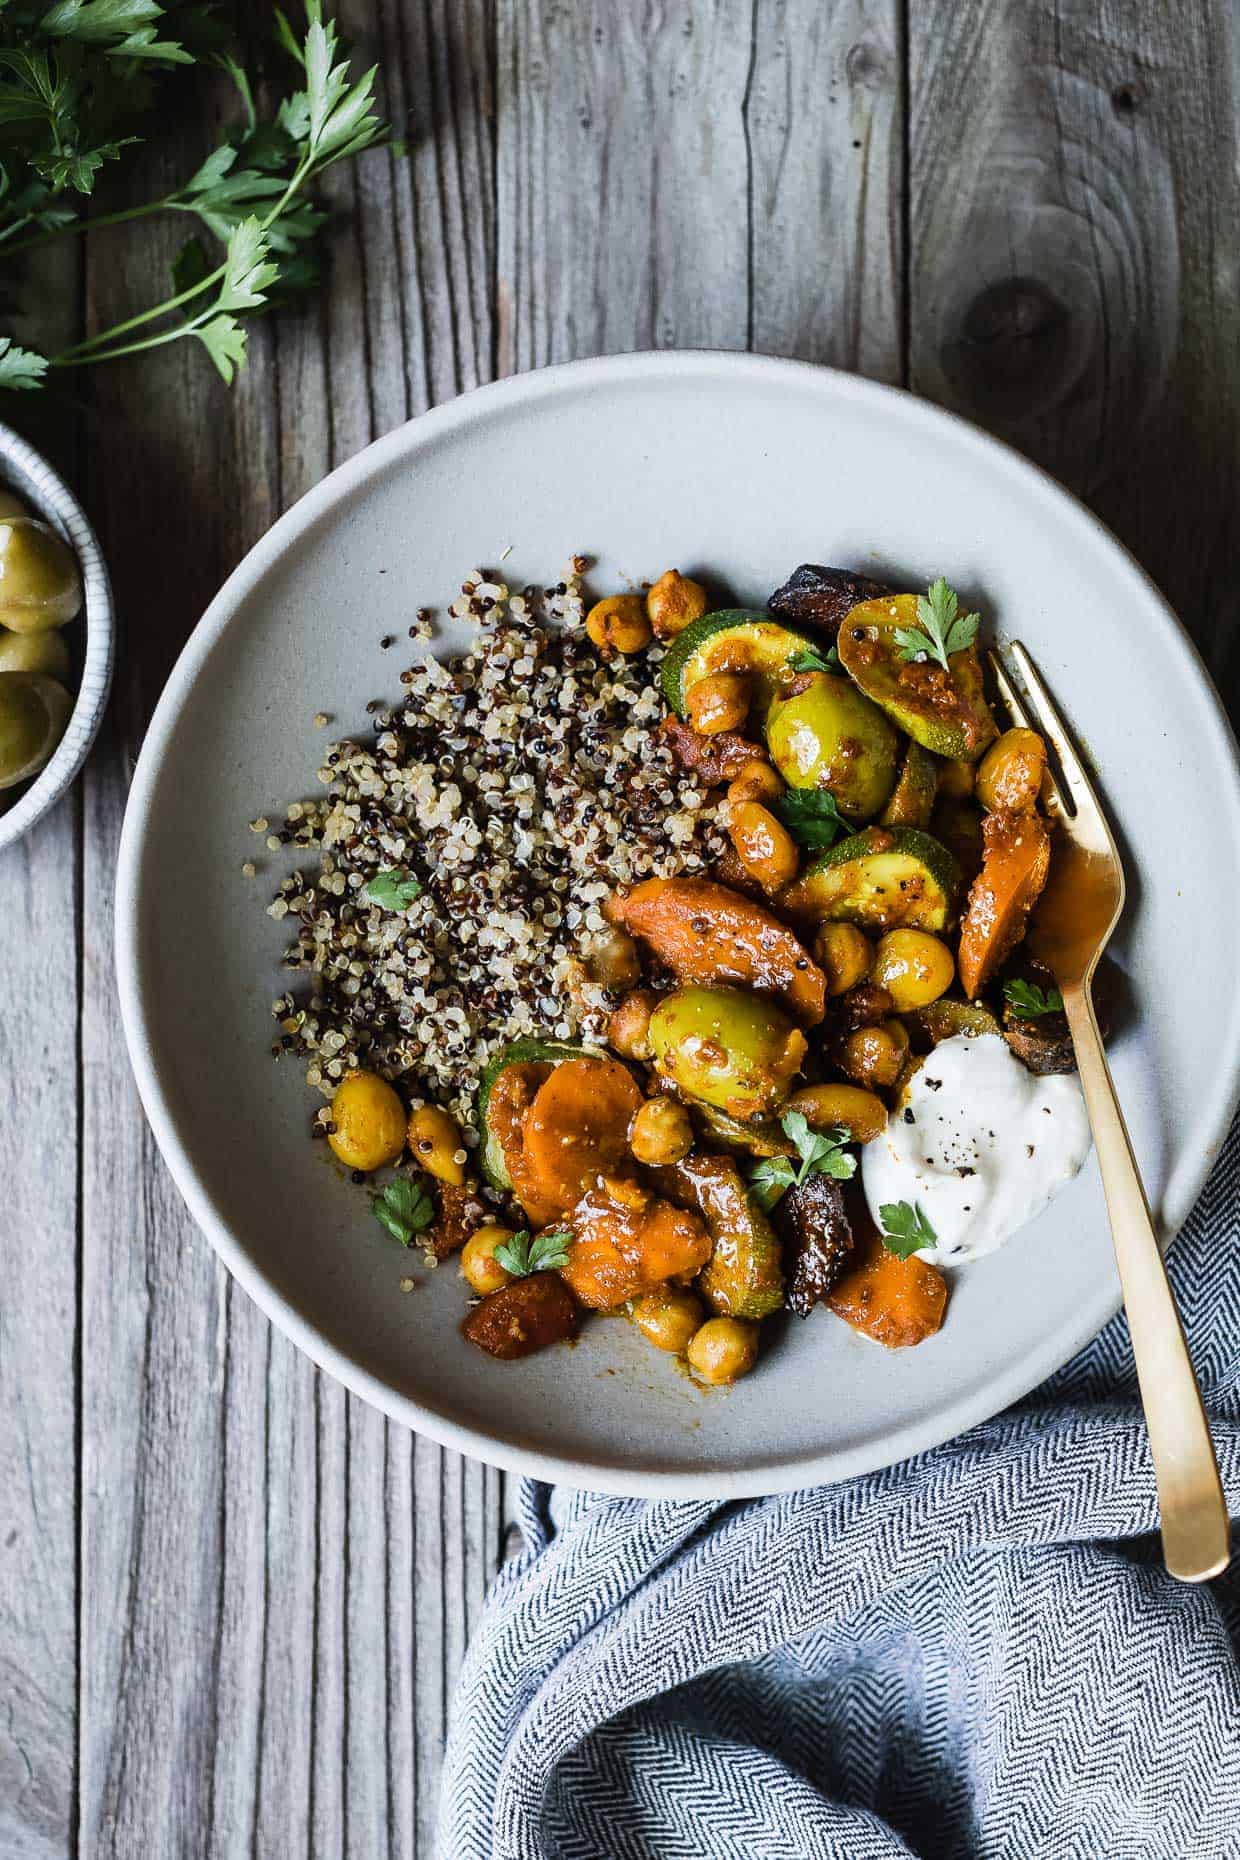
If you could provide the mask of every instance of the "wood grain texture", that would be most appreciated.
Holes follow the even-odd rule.
[[[0,854],[0,922],[9,927],[0,974],[0,1182],[3,1186],[0,1363],[0,1850],[7,1860],[60,1860],[72,1845],[76,1767],[77,1613],[78,1204],[79,802],[70,794],[23,839]],[[22,297],[28,314],[16,324],[17,339],[74,340],[79,254],[55,248],[31,267]],[[71,482],[75,476],[76,418],[72,409],[54,404],[32,407],[21,425],[28,439],[48,452]]]
[[[1133,0],[1029,6],[1023,0],[931,1],[910,10],[911,384],[1006,436],[1092,502],[1166,589],[1233,698],[1240,696],[1240,651],[1234,619],[1238,542],[1230,508],[1240,434],[1240,311],[1234,286],[1234,234],[1240,199],[1234,162],[1219,157],[1236,142],[1237,26],[1235,9],[1200,0],[1162,9]]]
[[[471,209],[491,188],[489,8],[434,3],[340,9],[361,60],[382,63],[392,114],[409,120],[410,157],[377,153],[331,180],[330,199],[342,214],[327,291],[310,309],[254,331],[251,364],[231,396],[189,348],[168,351],[138,371],[122,365],[96,378],[97,422],[110,441],[91,490],[130,630],[110,736],[87,785],[85,863],[98,914],[84,1002],[84,1344],[81,1851],[96,1855],[426,1855],[447,1705],[468,1627],[499,1556],[502,1527],[499,1475],[414,1438],[318,1375],[227,1279],[182,1208],[147,1135],[123,1057],[110,972],[111,873],[128,780],[147,714],[178,648],[216,585],[283,508],[378,433],[490,372],[492,219]],[[88,243],[88,310],[92,328],[122,314],[128,278],[158,274],[176,248],[180,227],[151,226],[117,246],[102,232]],[[178,173],[204,138],[202,119],[187,123],[165,160]],[[152,408],[178,409],[156,427]]]
[[[876,379],[899,383],[903,366],[904,215],[903,208],[903,53],[898,0],[778,0],[755,8],[753,50],[745,112],[750,158],[751,310],[749,347],[859,371]]]

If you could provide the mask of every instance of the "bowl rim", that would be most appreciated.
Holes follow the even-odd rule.
[[[724,350],[663,350],[577,360],[485,383],[396,427],[333,470],[278,519],[226,580],[184,646],[153,713],[135,771],[124,818],[116,873],[115,958],[122,1022],[139,1094],[162,1155],[194,1219],[228,1268],[271,1321],[318,1365],[372,1405],[439,1444],[511,1471],[553,1482],[623,1495],[682,1499],[760,1496],[873,1472],[954,1439],[1019,1400],[1082,1349],[1121,1308],[1116,1283],[1103,1281],[1067,1335],[1061,1330],[971,1398],[958,1401],[948,1418],[912,1419],[880,1437],[891,1444],[766,1460],[762,1465],[690,1472],[567,1455],[516,1442],[396,1390],[321,1332],[288,1303],[217,1214],[187,1150],[182,1145],[153,1060],[139,956],[139,908],[144,830],[168,742],[199,670],[236,610],[291,545],[332,507],[402,456],[412,459],[447,433],[484,423],[493,412],[642,377],[791,381],[870,404],[899,404],[901,418],[932,434],[946,424],[967,438],[994,470],[1019,479],[1066,523],[1109,545],[1144,601],[1143,619],[1163,628],[1178,647],[1220,759],[1231,762],[1234,843],[1240,844],[1240,752],[1223,704],[1193,640],[1156,585],[1115,534],[1045,470],[968,420],[902,389],[814,363]],[[1208,1137],[1190,1181],[1197,1200],[1240,1100],[1240,1050],[1216,1075],[1201,1124]]]
[[[0,850],[16,842],[46,814],[70,788],[85,764],[102,721],[111,688],[115,645],[115,613],[109,577],[99,540],[80,502],[57,471],[38,450],[7,424],[0,423],[0,473],[10,467],[23,477],[13,491],[35,506],[41,519],[53,523],[74,550],[82,577],[85,644],[81,674],[65,733],[50,759],[13,805],[0,816]]]

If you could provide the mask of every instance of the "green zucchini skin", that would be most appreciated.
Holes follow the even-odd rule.
[[[680,1163],[655,1167],[647,1171],[664,1197],[699,1214],[714,1242],[713,1253],[695,1283],[712,1312],[758,1321],[782,1308],[785,1302],[781,1244],[767,1216],[753,1204],[735,1161],[716,1155],[691,1154]]]
[[[789,912],[821,921],[850,921],[876,932],[908,925],[941,932],[953,920],[961,886],[959,866],[947,848],[919,828],[872,828],[838,841],[824,852],[781,897]],[[917,880],[917,888],[905,902],[900,889],[900,879]]]
[[[553,1065],[565,1060],[597,1056],[597,1050],[579,1044],[524,1038],[511,1043],[490,1061],[481,1076],[477,1102],[477,1123],[480,1135],[479,1162],[483,1176],[493,1188],[511,1191],[512,1184],[501,1149],[489,1122],[488,1109],[492,1090],[500,1074],[510,1066],[516,1064],[549,1063]]]
[[[663,696],[670,708],[682,719],[687,718],[687,692],[685,674],[687,665],[709,641],[727,633],[755,627],[770,629],[773,650],[767,664],[764,660],[757,669],[772,675],[800,650],[813,647],[821,651],[821,642],[786,626],[765,610],[737,608],[717,611],[693,622],[676,637],[664,658],[660,673]]]

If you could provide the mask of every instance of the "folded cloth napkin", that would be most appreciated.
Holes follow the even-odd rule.
[[[1160,1566],[1152,1473],[1123,1317],[1025,1402],[941,1448],[874,1475],[767,1499],[726,1503],[637,1501],[523,1485],[520,1500],[527,1547],[499,1575],[462,1672],[446,1759],[438,1854],[452,1860],[939,1860],[1234,1860],[1240,1853],[1240,1583],[1235,1570],[1209,1587],[1176,1584]],[[1171,1258],[1171,1272],[1207,1403],[1232,1515],[1240,1513],[1240,1122]]]

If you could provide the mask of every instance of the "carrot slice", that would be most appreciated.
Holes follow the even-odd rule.
[[[708,1260],[714,1243],[698,1217],[655,1197],[635,1183],[605,1184],[587,1194],[572,1213],[574,1238],[562,1275],[580,1302],[595,1309],[610,1309],[672,1277],[697,1272]]]
[[[641,1091],[625,1067],[615,1060],[585,1057],[561,1062],[539,1088],[523,1122],[523,1155],[528,1185],[537,1199],[550,1207],[550,1213],[537,1215],[525,1201],[530,1217],[541,1222],[572,1209],[585,1191],[626,1156],[628,1127],[642,1102]]]
[[[888,1348],[910,1347],[923,1341],[941,1328],[947,1301],[947,1286],[944,1277],[935,1267],[913,1255],[904,1260],[887,1250],[873,1231],[862,1244],[862,1251],[827,1294],[826,1304],[852,1327]]]
[[[504,1068],[494,1080],[487,1102],[487,1120],[498,1144],[515,1195],[535,1228],[545,1225],[561,1212],[558,1201],[549,1201],[541,1191],[525,1156],[523,1144],[524,1121],[538,1090],[554,1070],[552,1062],[516,1062]]]
[[[1028,917],[1045,884],[1050,864],[1050,835],[1044,819],[1034,812],[996,812],[987,814],[982,823],[983,865],[971,888],[960,935],[958,969],[964,991],[972,1000],[982,991],[1025,932]]]
[[[732,983],[782,995],[794,1013],[807,1024],[820,1023],[825,1013],[826,978],[794,935],[763,906],[722,885],[699,879],[650,879],[614,902],[614,913],[631,933],[643,939],[682,982],[708,985]]]

